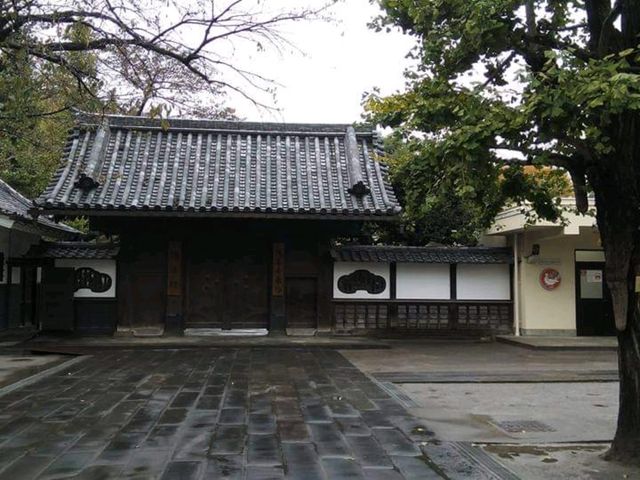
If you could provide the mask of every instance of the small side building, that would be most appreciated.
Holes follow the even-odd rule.
[[[516,332],[523,335],[603,336],[616,334],[609,294],[606,284],[603,252],[593,210],[587,216],[576,213],[574,199],[564,198],[561,205],[565,210],[565,221],[556,223],[540,220],[531,223],[521,207],[506,208],[496,218],[494,224],[487,233],[487,242],[506,245],[513,250],[517,261],[515,273],[517,287],[514,292],[516,307]]]
[[[52,240],[76,239],[81,237],[81,232],[61,223],[57,223],[47,216],[33,217],[29,211],[33,203],[3,181],[0,179],[0,330],[36,325],[36,307],[38,295],[38,270],[22,261],[23,257],[30,247],[45,239]]]

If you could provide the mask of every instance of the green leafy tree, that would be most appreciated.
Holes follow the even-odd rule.
[[[432,156],[424,154],[422,142],[405,142],[402,136],[392,134],[386,140],[385,161],[390,167],[390,176],[397,196],[404,209],[399,222],[389,222],[367,225],[368,241],[375,243],[410,245],[425,245],[431,242],[448,245],[475,245],[505,203],[513,199],[528,197],[530,201],[536,202],[540,211],[545,212],[547,217],[556,217],[561,197],[572,193],[564,170],[530,166],[506,170],[497,163],[487,162],[473,165],[471,171],[461,170],[460,175],[451,173],[448,169],[442,169]],[[524,212],[535,220],[535,213],[523,208]]]
[[[606,276],[611,295],[619,342],[620,406],[616,435],[608,454],[610,458],[640,464],[640,312],[635,279],[640,276],[640,31],[640,0],[391,0],[379,0],[384,13],[373,25],[380,30],[398,25],[416,38],[418,46],[412,53],[419,66],[407,73],[407,91],[384,98],[370,96],[366,103],[373,120],[392,128],[414,153],[415,172],[425,164],[424,172],[436,171],[459,191],[468,188],[478,191],[495,177],[497,168],[501,168],[503,200],[530,201],[541,216],[554,219],[559,215],[558,207],[542,186],[524,176],[522,164],[549,165],[567,170],[580,212],[588,210],[587,193],[592,190],[597,208],[597,221],[606,257]]]
[[[79,88],[75,79],[68,70],[54,64],[40,62],[21,49],[10,54],[0,54],[0,176],[26,195],[34,196],[43,190],[57,165],[66,141],[67,133],[72,124],[71,106],[89,111],[108,110],[108,104],[100,100],[96,94],[100,86],[98,82],[87,81],[83,87]],[[70,52],[64,56],[67,63],[88,72],[95,72],[97,58],[90,52]],[[81,41],[88,32],[84,26],[77,24],[69,27],[63,38]]]

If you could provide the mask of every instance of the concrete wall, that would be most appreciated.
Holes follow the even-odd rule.
[[[519,235],[520,256],[527,256],[531,253],[533,244],[540,244],[540,254],[537,258],[523,259],[520,264],[520,321],[523,334],[544,334],[575,335],[576,329],[575,280],[575,250],[584,250],[601,249],[599,235],[592,227],[581,227],[579,235],[564,235],[562,229],[546,229],[542,231],[526,231]],[[549,291],[542,288],[539,282],[540,272],[546,268],[553,268],[561,274],[561,283],[555,290]]]

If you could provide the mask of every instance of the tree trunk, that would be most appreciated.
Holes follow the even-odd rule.
[[[610,131],[613,142],[617,147],[616,153],[609,158],[600,159],[598,166],[587,170],[587,176],[595,194],[598,226],[605,254],[605,274],[611,295],[618,337],[618,360],[620,383],[617,429],[610,449],[605,458],[629,464],[640,464],[640,306],[639,302],[640,276],[640,132],[636,131],[640,125],[640,119],[635,112],[619,115]]]
[[[619,347],[618,351],[619,359],[620,383],[619,401],[620,401],[616,433],[610,449],[604,458],[630,464],[640,464],[640,332],[640,328],[636,307],[628,314],[628,324],[626,329],[618,334]]]

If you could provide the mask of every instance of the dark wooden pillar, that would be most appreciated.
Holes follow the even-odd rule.
[[[457,300],[457,264],[450,264],[450,300]],[[451,302],[449,305],[449,329],[457,329],[458,319],[458,304],[455,302]]]
[[[388,305],[387,325],[381,328],[390,328],[391,325],[398,325],[398,305],[395,301],[397,298],[397,262],[391,262],[389,266],[390,292],[390,301]]]
[[[272,260],[271,271],[272,273],[271,286],[269,334],[282,334],[286,333],[285,290],[285,243],[280,241],[275,241],[272,246]]]
[[[166,316],[165,333],[174,334],[182,334],[184,329],[183,308],[183,297],[184,285],[182,245],[181,241],[177,240],[168,242],[167,273],[167,297]]]

